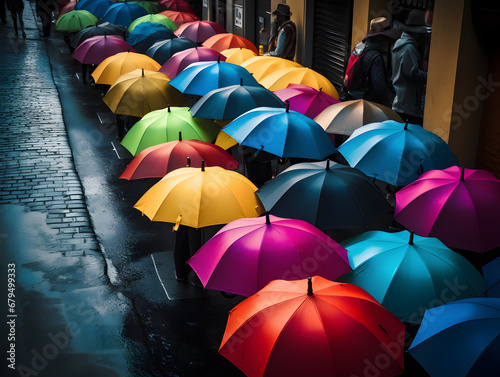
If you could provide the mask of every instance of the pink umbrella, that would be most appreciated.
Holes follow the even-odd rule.
[[[183,0],[161,0],[158,2],[162,5],[164,5],[167,10],[172,10],[174,11],[194,13],[194,11],[190,4],[187,1]]]
[[[191,13],[187,12],[180,12],[171,10],[168,10],[158,13],[166,16],[170,19],[179,27],[183,24],[190,22],[199,21],[199,18],[195,15]]]
[[[233,221],[225,226],[203,246],[198,251],[188,262],[199,277],[204,287],[250,297],[274,279],[294,280],[316,275],[333,280],[351,270],[348,262],[347,251],[336,242],[314,226],[302,220],[280,218],[266,214],[266,216],[257,218],[246,218]]]
[[[326,108],[331,105],[340,102],[339,100],[322,91],[305,85],[297,84],[290,84],[285,88],[274,92],[283,102],[289,101],[290,105],[290,109],[301,113],[313,119]]]
[[[227,59],[218,52],[209,48],[205,47],[196,47],[181,51],[176,53],[160,68],[159,72],[165,73],[168,77],[172,79],[179,73],[192,63],[196,62],[207,61],[224,61]]]
[[[211,21],[193,21],[182,25],[173,33],[179,37],[185,37],[194,41],[198,43],[202,43],[214,35],[227,32],[222,26],[215,22]]]
[[[396,193],[395,219],[410,230],[421,236],[429,236],[438,238],[448,247],[484,253],[492,249],[500,246],[500,224],[499,220],[500,208],[500,181],[492,174],[487,171],[461,168],[456,165],[443,170],[432,170],[423,174],[412,183]]]
[[[58,18],[67,13],[73,10],[75,10],[75,6],[77,3],[77,1],[72,1],[65,4],[65,5],[61,7],[58,13]]]
[[[75,50],[72,55],[76,59],[83,64],[99,64],[105,59],[118,53],[129,51],[131,52],[135,52],[133,47],[121,37],[114,35],[106,36],[108,35],[98,35],[84,40]]]

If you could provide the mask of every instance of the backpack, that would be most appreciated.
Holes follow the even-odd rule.
[[[347,91],[352,91],[357,89],[363,86],[365,79],[362,72],[361,65],[361,59],[365,53],[366,42],[359,42],[352,51],[348,61],[347,66],[343,80],[343,84]]]

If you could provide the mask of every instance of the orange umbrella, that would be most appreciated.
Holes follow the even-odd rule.
[[[219,52],[232,48],[240,47],[249,49],[258,54],[258,51],[256,47],[253,43],[246,39],[237,35],[230,33],[221,33],[212,36],[205,41],[202,45],[213,49]]]
[[[182,12],[170,10],[166,10],[159,13],[160,15],[164,15],[168,17],[170,19],[179,27],[183,24],[190,22],[199,21],[199,18],[195,15],[191,13],[187,12]]]
[[[289,68],[294,67],[299,68],[303,66],[300,64],[290,60],[278,57],[268,56],[257,56],[249,59],[242,63],[241,66],[248,70],[249,72],[253,74],[254,78],[259,81],[266,76],[280,69],[285,68]]]
[[[251,58],[258,56],[255,52],[249,49],[240,47],[238,48],[231,48],[223,51],[220,53],[226,57],[226,62],[239,65]]]

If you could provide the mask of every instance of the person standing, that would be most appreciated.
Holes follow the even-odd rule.
[[[42,25],[44,40],[50,37],[52,18],[52,13],[56,8],[56,0],[37,0],[36,7],[36,14],[40,17]]]
[[[292,60],[294,59],[296,46],[296,25],[290,18],[292,14],[289,5],[279,3],[273,12],[266,12],[275,16],[275,20],[274,22],[276,31],[270,36],[268,30],[267,32],[264,28],[259,31],[268,37],[269,43],[268,48],[268,52],[263,55],[268,56],[274,56]]]
[[[19,25],[21,29],[23,39],[24,38],[26,38],[26,34],[24,30],[23,14],[24,6],[23,0],[7,0],[7,8],[9,9],[13,22],[16,35],[17,36],[19,35],[18,30],[17,22],[19,19]]]

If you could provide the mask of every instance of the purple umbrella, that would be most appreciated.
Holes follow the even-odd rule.
[[[136,52],[129,43],[128,43],[121,37],[113,35],[108,36],[106,35],[98,35],[84,40],[75,50],[72,55],[76,59],[83,64],[93,64],[97,65],[107,58],[118,53],[129,51],[132,52]]]
[[[197,62],[208,61],[224,61],[226,60],[225,56],[214,50],[210,48],[204,47],[194,47],[196,48],[191,48],[175,53],[162,67],[159,71],[166,74],[169,78],[173,78],[188,66],[193,63]]]
[[[268,214],[258,218],[246,218],[233,221],[225,226],[201,248],[188,262],[199,277],[204,287],[245,296],[251,296],[271,281],[276,279],[295,280],[317,275],[332,280],[351,270],[349,266],[346,250],[336,242],[311,224],[301,220],[279,218]]]

